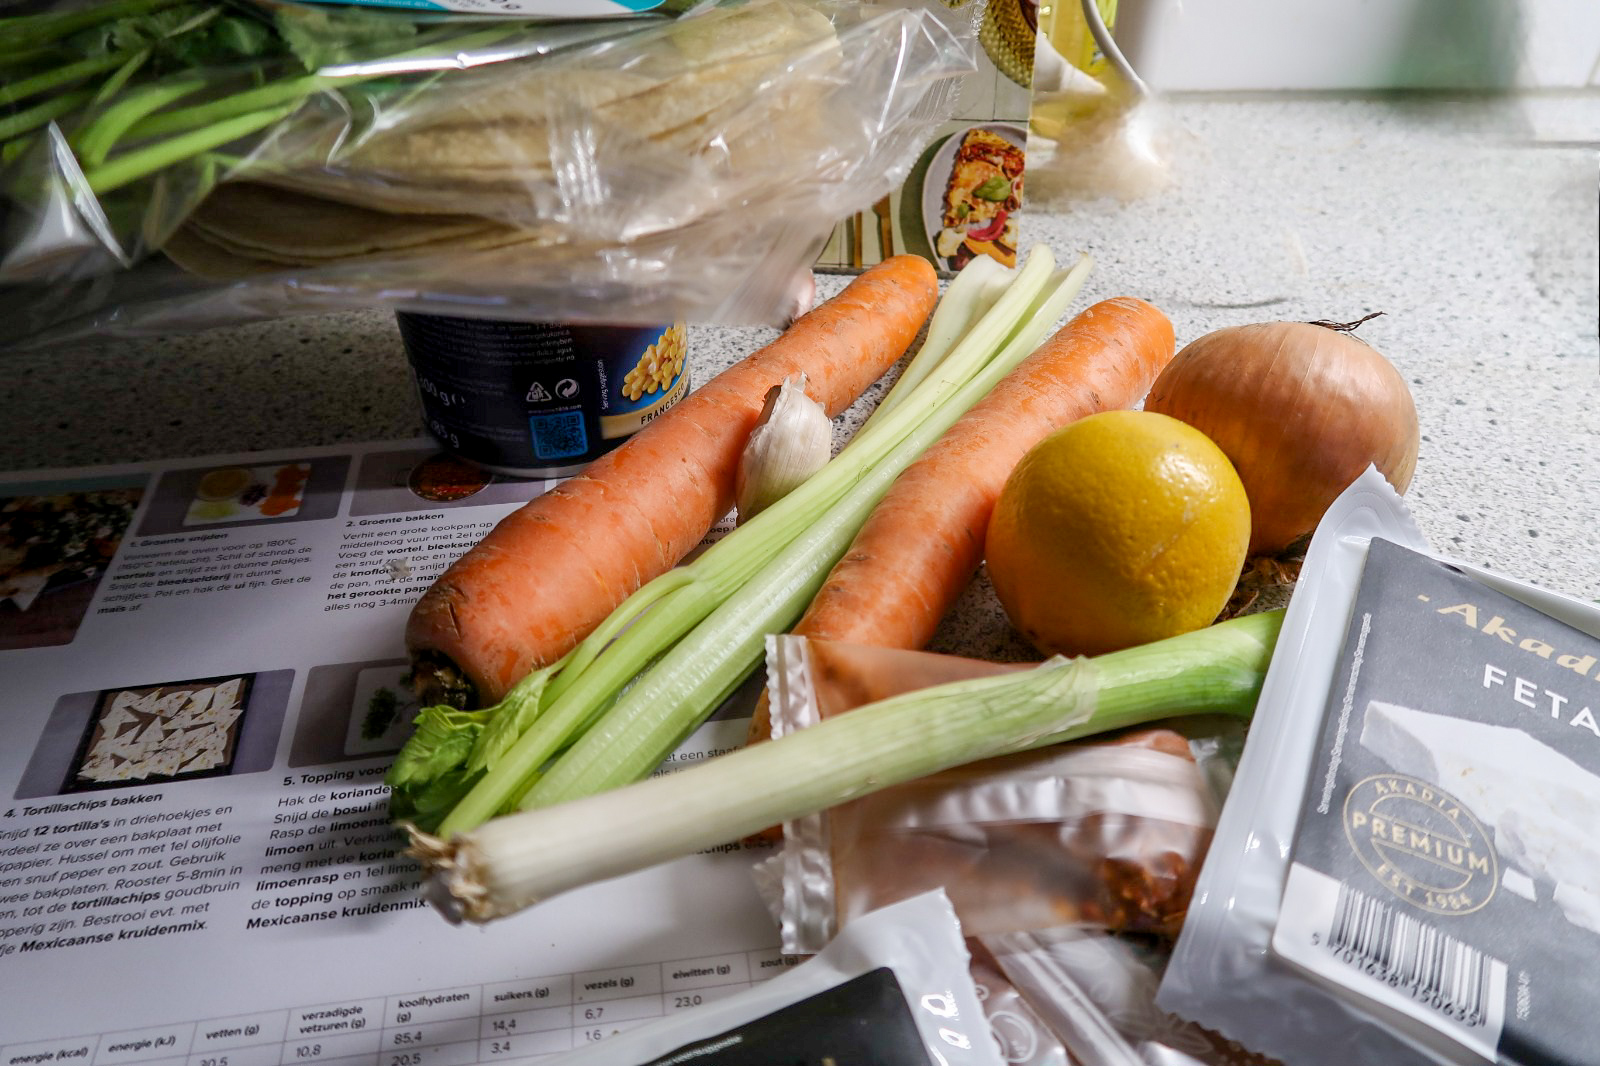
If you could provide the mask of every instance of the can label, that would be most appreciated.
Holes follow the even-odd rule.
[[[685,326],[574,325],[486,320],[400,312],[396,319],[412,366],[428,430],[451,451],[491,469],[520,476],[565,476],[612,448],[678,402],[688,391]]]

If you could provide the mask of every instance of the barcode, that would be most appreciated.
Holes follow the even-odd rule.
[[[1467,1026],[1482,1027],[1490,1015],[1491,974],[1502,962],[1383,902],[1340,883],[1327,946],[1340,961],[1359,968],[1392,987],[1407,991],[1414,999]]]
[[[541,415],[530,418],[535,457],[542,460],[563,459],[583,455],[588,449],[587,436],[582,412],[567,412]]]

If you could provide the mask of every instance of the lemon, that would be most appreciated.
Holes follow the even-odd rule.
[[[1045,653],[1098,654],[1184,633],[1211,624],[1225,605],[1240,575],[1250,536],[1250,508],[1242,482],[1224,453],[1199,430],[1166,415],[1140,411],[1108,411],[1085,418],[1049,435],[1026,454],[1004,484],[985,539],[988,575],[1011,622]]]

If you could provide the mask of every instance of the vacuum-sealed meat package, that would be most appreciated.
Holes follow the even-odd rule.
[[[1600,1029],[1590,986],[1600,934],[1600,747],[1600,608],[1432,553],[1387,482],[1370,469],[1334,503],[1315,535],[1290,606],[1233,786],[1158,999],[1163,1007],[1295,1066],[1373,1062],[1396,1066],[1445,1063],[1576,1064],[1594,1062]]]

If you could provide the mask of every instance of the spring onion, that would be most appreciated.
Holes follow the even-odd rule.
[[[498,819],[448,840],[414,833],[412,852],[427,868],[426,894],[450,921],[488,922],[573,888],[694,853],[895,784],[979,759],[1021,751],[1182,714],[1252,714],[1282,623],[1281,610],[1246,616],[1173,638],[1089,659],[1054,658],[1036,669],[937,686],[869,704],[794,733],[620,788]]]

